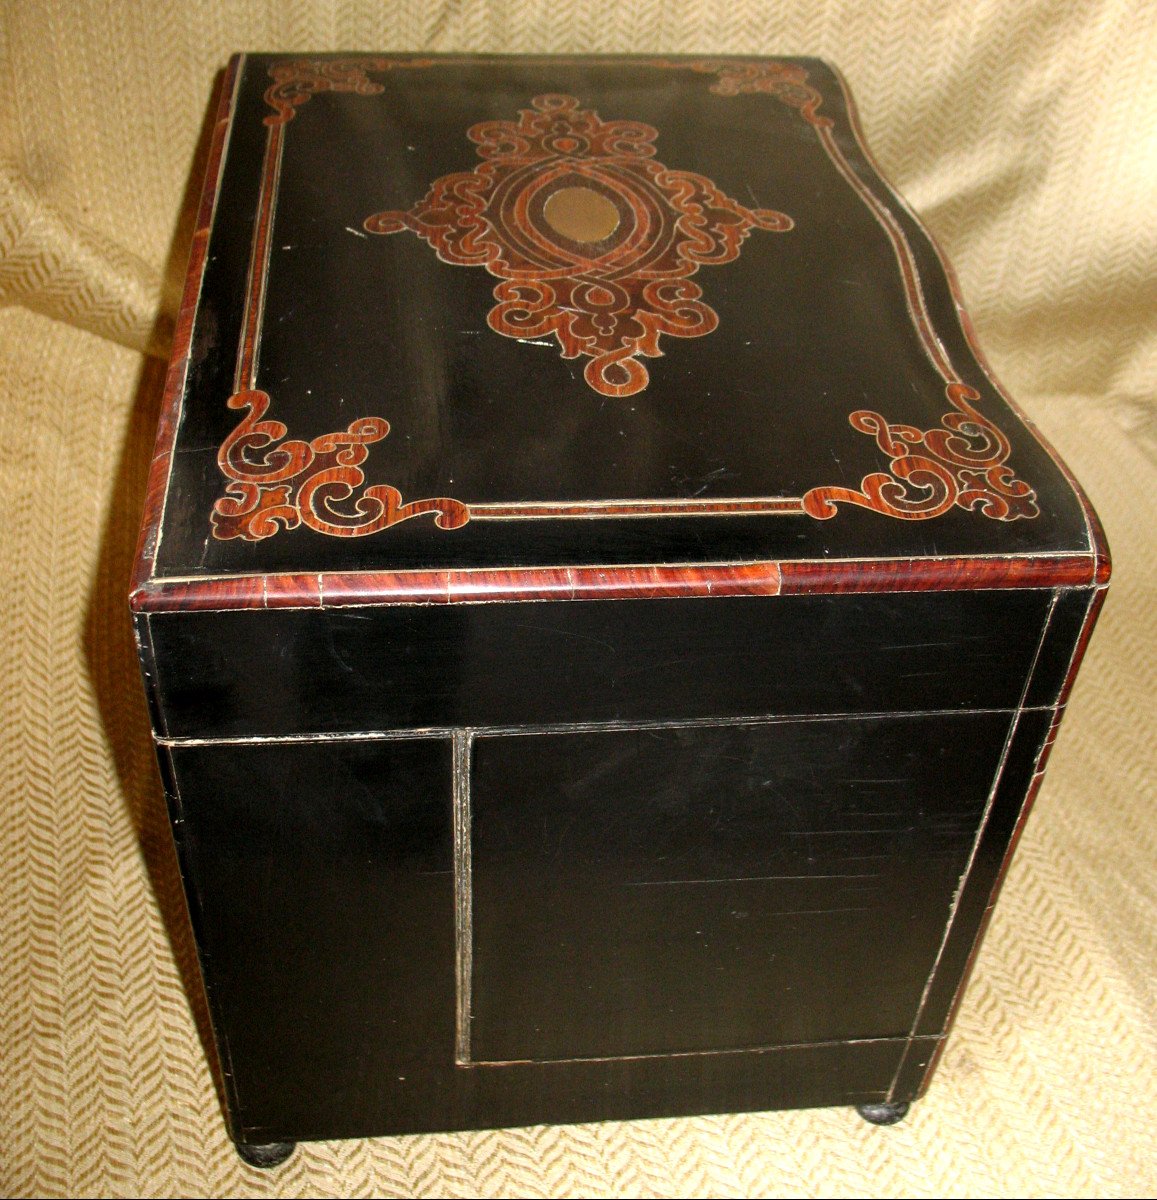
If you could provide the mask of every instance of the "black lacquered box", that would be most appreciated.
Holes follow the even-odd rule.
[[[250,1161],[275,1162],[301,1139],[815,1105],[853,1105],[887,1123],[926,1088],[1015,841],[1031,803],[1109,576],[1108,551],[1094,512],[1067,470],[1001,391],[979,357],[946,267],[926,233],[872,166],[843,82],[816,59],[239,56],[226,73],[149,490],[132,604],[166,792],[217,1041],[233,1136]]]

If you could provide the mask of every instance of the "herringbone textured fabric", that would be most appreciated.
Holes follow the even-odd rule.
[[[1155,1195],[1153,1113],[1157,1108],[1157,891],[1152,707],[1157,619],[1152,381],[1157,375],[1157,94],[1153,13],[1142,3],[815,4],[783,9],[752,0],[440,3],[10,3],[0,10],[0,303],[0,501],[7,523],[0,546],[5,602],[0,654],[0,1193],[18,1195],[195,1195],[664,1196],[687,1195]],[[1116,565],[1113,589],[948,1051],[929,1096],[894,1130],[873,1130],[848,1111],[733,1116],[311,1145],[271,1176],[242,1167],[226,1138],[202,1041],[195,967],[154,767],[126,612],[127,578],[159,401],[162,349],[189,234],[178,218],[215,71],[234,48],[820,53],[843,67],[859,99],[873,149],[955,260],[985,347],[1002,375],[1086,484],[1106,523]]]

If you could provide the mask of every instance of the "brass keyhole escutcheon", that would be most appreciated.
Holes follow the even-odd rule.
[[[543,208],[543,218],[557,233],[574,242],[587,243],[602,241],[614,233],[620,222],[619,212],[612,202],[594,189],[582,186],[573,186],[560,189],[548,197]]]

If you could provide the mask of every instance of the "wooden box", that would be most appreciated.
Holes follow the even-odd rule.
[[[147,501],[132,605],[164,782],[222,1066],[232,1135],[250,1161],[275,1162],[299,1139],[816,1105],[859,1105],[870,1120],[893,1120],[926,1087],[1049,750],[1110,574],[1097,517],[1073,479],[986,371],[937,248],[872,165],[841,79],[818,60],[242,56],[227,70]]]

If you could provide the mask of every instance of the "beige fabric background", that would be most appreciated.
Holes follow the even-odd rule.
[[[1157,20],[1146,3],[857,3],[767,4],[754,0],[490,0],[392,2],[0,3],[0,489],[4,607],[0,638],[0,1188],[4,1194],[573,1196],[780,1195],[1155,1195],[1154,1125],[1157,1108],[1157,838],[1154,831],[1154,379],[1157,375]],[[308,1145],[273,1175],[243,1168],[228,1143],[186,987],[195,978],[123,599],[161,387],[163,352],[187,246],[188,218],[180,215],[216,69],[237,49],[822,53],[845,69],[881,165],[926,219],[957,266],[984,345],[1006,383],[1074,467],[1103,515],[1116,561],[1114,584],[1039,800],[936,1082],[902,1127],[875,1131],[845,1109]]]

